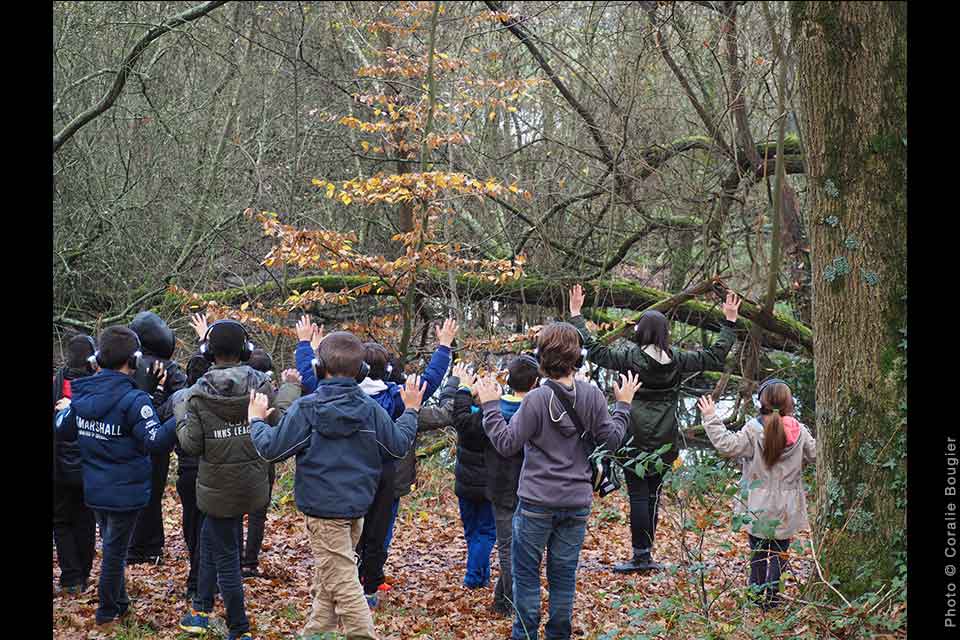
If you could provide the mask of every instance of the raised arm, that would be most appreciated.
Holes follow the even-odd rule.
[[[316,354],[313,344],[315,339],[318,343],[317,334],[322,340],[322,331],[304,314],[298,322],[296,326],[298,341],[295,350],[295,364],[302,378],[302,385],[307,394],[312,393],[316,390],[318,382],[312,366],[312,362]]]
[[[525,443],[538,432],[541,424],[540,417],[528,402],[523,402],[508,424],[504,419],[500,407],[500,387],[494,379],[488,377],[476,382],[477,392],[483,415],[482,426],[494,448],[503,456],[508,457],[521,451]]]
[[[187,455],[196,457],[202,455],[204,442],[202,426],[194,404],[193,397],[189,391],[183,402],[183,412],[175,411],[175,414],[180,413],[183,417],[177,417],[176,431],[178,440],[183,451]]]
[[[703,418],[703,425],[707,435],[717,452],[721,456],[734,459],[748,457],[752,455],[753,446],[749,436],[749,430],[744,428],[734,432],[727,429],[715,411],[715,406],[713,400],[708,394],[700,398],[698,402]]]
[[[427,384],[423,399],[424,401],[428,400],[439,387],[444,376],[449,368],[451,359],[451,348],[458,329],[457,322],[452,319],[446,319],[442,326],[436,329],[438,344],[427,367],[422,376],[422,380]]]
[[[153,454],[167,453],[174,448],[176,433],[176,421],[173,417],[162,423],[157,415],[150,398],[146,393],[139,393],[127,410],[126,418],[133,423],[132,436],[143,443],[144,447],[148,453]]]
[[[443,428],[453,424],[453,417],[454,395],[461,379],[452,374],[447,379],[438,399],[438,404],[422,407],[418,417],[418,432],[424,432]]]
[[[625,375],[621,374],[619,383],[614,382],[613,388],[616,403],[612,414],[608,413],[606,402],[603,392],[599,388],[590,386],[591,392],[599,397],[596,404],[599,408],[592,430],[594,437],[595,444],[603,447],[610,452],[615,452],[620,448],[631,419],[630,410],[634,394],[641,384],[636,374],[630,372]]]
[[[710,347],[694,351],[678,351],[677,359],[681,373],[688,373],[704,371],[720,371],[724,369],[725,360],[730,350],[736,341],[736,335],[734,331],[741,299],[731,291],[728,290],[726,300],[723,305],[724,320],[721,320],[721,327],[720,334]]]
[[[293,402],[275,427],[271,427],[266,420],[271,413],[278,413],[269,407],[269,401],[266,395],[261,393],[252,393],[247,415],[251,425],[251,438],[258,455],[269,462],[278,462],[295,455],[309,446],[312,430],[302,410],[300,400]]]
[[[631,343],[624,348],[614,349],[601,343],[591,334],[581,313],[584,296],[581,285],[577,284],[571,289],[569,302],[570,322],[580,333],[584,346],[587,350],[587,360],[607,369],[621,372],[638,371],[645,367],[645,363],[641,355],[641,350],[638,346]]]
[[[376,439],[380,446],[382,460],[401,459],[406,455],[413,442],[417,429],[417,420],[426,384],[421,384],[419,376],[410,376],[401,390],[401,398],[406,408],[401,416],[394,422],[382,407],[376,404],[375,418]],[[368,401],[377,404],[372,399]]]

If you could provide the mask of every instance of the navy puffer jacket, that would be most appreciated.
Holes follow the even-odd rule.
[[[111,511],[129,511],[143,508],[150,500],[151,470],[150,454],[172,450],[175,434],[173,420],[161,425],[148,394],[137,389],[131,376],[112,370],[104,369],[94,375],[72,381],[72,404],[55,416],[56,439],[78,442],[82,458],[82,474],[85,502],[90,508]]]

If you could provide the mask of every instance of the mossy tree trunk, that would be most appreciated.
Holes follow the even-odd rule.
[[[905,400],[903,339],[906,327],[906,55],[907,20],[905,2],[793,2],[790,10],[799,54],[799,78],[811,203],[811,243],[816,401],[818,508],[814,536],[819,560],[839,591],[849,598],[870,590],[896,573],[905,556]]]

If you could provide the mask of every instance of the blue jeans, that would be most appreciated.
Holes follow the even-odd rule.
[[[127,553],[139,510],[118,512],[102,510],[94,510],[96,520],[100,528],[102,543],[102,559],[98,590],[99,605],[95,614],[96,623],[102,624],[112,621],[125,613],[131,604],[125,588],[125,569]]]
[[[227,614],[227,625],[231,635],[238,636],[250,630],[250,625],[245,612],[244,596],[240,565],[240,537],[242,517],[219,518],[206,514],[201,525],[197,592],[193,602],[193,610],[209,613],[213,610],[214,591],[218,584]]]
[[[512,632],[512,640],[537,640],[540,620],[540,567],[544,549],[548,552],[546,571],[549,589],[549,618],[545,630],[547,640],[565,640],[571,638],[572,609],[574,600],[576,571],[590,508],[553,508],[530,504],[521,499],[514,514],[512,548],[514,605],[517,613]]]
[[[470,588],[486,587],[489,583],[490,575],[490,555],[496,540],[496,528],[492,504],[487,500],[474,501],[460,497],[459,502],[460,515],[464,528],[464,533],[468,548],[467,567],[464,585]]]
[[[394,526],[397,517],[399,505],[399,498],[395,498],[392,504],[392,510],[388,526],[387,533],[384,543],[384,552],[387,553],[393,536]]]

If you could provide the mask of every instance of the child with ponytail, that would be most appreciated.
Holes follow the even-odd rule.
[[[799,531],[809,527],[805,494],[802,478],[803,466],[816,461],[816,442],[809,430],[794,418],[794,399],[785,381],[773,378],[762,383],[759,390],[760,416],[751,420],[738,432],[728,431],[716,413],[713,400],[708,394],[698,401],[707,435],[721,456],[743,460],[743,484],[747,499],[736,501],[734,512],[740,514],[745,513],[750,516],[745,526],[752,551],[750,567],[749,584],[763,591],[762,608],[776,607],[779,603],[778,591],[782,565],[782,554],[786,553],[792,537]]]

